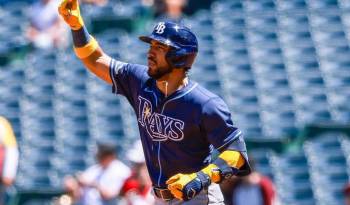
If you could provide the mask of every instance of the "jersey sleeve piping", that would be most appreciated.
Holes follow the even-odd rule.
[[[124,67],[127,63],[125,63],[120,61],[114,60],[116,59],[111,58],[109,65],[110,77],[112,81],[113,86],[113,90],[112,88],[113,93],[117,93],[117,83],[115,77],[118,74],[119,70],[120,69]]]
[[[109,66],[110,75],[111,81],[112,79],[113,89],[113,93],[116,93],[117,87],[117,83],[115,82],[114,75],[115,69],[114,71],[115,60],[112,58],[111,58]]]
[[[237,129],[231,133],[230,132],[230,136],[224,144],[216,148],[216,149],[220,150],[224,147],[230,144],[240,136],[242,135],[242,132],[238,129]]]

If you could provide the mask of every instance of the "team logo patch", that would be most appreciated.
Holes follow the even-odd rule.
[[[164,33],[164,31],[166,27],[164,22],[159,22],[161,23],[158,23],[154,30],[156,30],[154,31],[158,34],[160,34]]]
[[[175,141],[181,141],[184,137],[184,131],[183,133],[184,126],[184,122],[180,120],[170,117],[164,115],[159,113],[153,112],[152,106],[151,102],[144,98],[139,95],[139,106],[138,121],[141,125],[143,127],[147,130],[147,133],[151,136],[153,141],[165,141],[169,139]]]

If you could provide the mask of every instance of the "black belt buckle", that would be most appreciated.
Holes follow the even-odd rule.
[[[166,201],[169,201],[175,198],[173,196],[170,191],[170,190],[162,188],[154,187],[153,186],[153,190],[155,194],[157,197],[162,199]]]

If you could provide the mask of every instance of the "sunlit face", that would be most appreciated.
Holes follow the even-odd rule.
[[[150,44],[150,47],[148,51],[148,67],[149,67],[148,71],[148,75],[153,78],[157,80],[161,78],[165,75],[172,72],[173,69],[170,66],[166,60],[166,55],[170,48],[169,46],[165,45],[154,40],[152,40]]]

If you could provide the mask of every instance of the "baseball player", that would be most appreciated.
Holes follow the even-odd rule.
[[[133,108],[137,116],[139,130],[148,170],[152,181],[154,194],[158,204],[184,204],[188,205],[209,204],[223,204],[223,199],[218,183],[235,175],[240,176],[251,172],[244,142],[241,131],[233,125],[230,113],[226,105],[221,98],[202,87],[187,77],[198,51],[198,43],[195,35],[185,26],[170,22],[161,22],[156,25],[151,35],[147,36],[141,36],[140,40],[150,44],[148,52],[148,66],[127,63],[116,60],[105,54],[94,38],[88,33],[80,13],[78,0],[62,0],[58,10],[60,14],[71,28],[72,32],[75,53],[89,70],[103,80],[112,85],[112,92],[125,96]],[[210,154],[213,147],[220,152],[217,158],[211,159]]]

